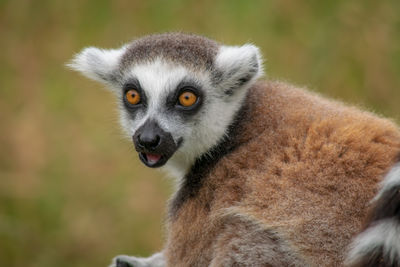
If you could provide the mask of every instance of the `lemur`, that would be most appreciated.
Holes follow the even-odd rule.
[[[279,81],[259,80],[263,73],[263,61],[259,50],[255,45],[229,46],[194,34],[176,33],[146,35],[116,50],[106,50],[90,47],[77,54],[69,66],[90,78],[106,84],[119,100],[121,126],[132,141],[140,159],[149,168],[161,168],[176,177],[178,187],[169,203],[166,244],[163,250],[148,258],[117,256],[111,266],[124,267],[135,266],[400,266],[400,130],[394,123],[371,113],[330,100],[308,91]]]

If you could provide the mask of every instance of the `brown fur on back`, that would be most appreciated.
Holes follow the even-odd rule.
[[[185,200],[169,221],[169,233],[166,250],[168,266],[229,266],[229,258],[223,256],[227,248],[248,251],[254,259],[258,254],[251,242],[240,242],[253,240],[256,236],[242,236],[237,233],[256,227],[260,236],[265,236],[265,254],[258,256],[271,258],[270,266],[286,266],[288,258],[293,266],[305,265],[341,266],[347,247],[353,237],[360,231],[368,209],[368,203],[376,193],[378,183],[394,162],[400,151],[400,132],[392,122],[333,101],[329,101],[311,93],[280,82],[259,82],[250,89],[244,109],[246,113],[239,123],[242,130],[234,139],[240,145],[219,160],[203,179],[201,186],[194,196]]]

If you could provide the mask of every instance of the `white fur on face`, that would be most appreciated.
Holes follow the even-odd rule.
[[[175,141],[183,138],[183,143],[179,150],[175,153],[167,163],[165,167],[173,176],[182,177],[188,170],[196,158],[205,153],[219,142],[226,134],[227,129],[232,121],[235,114],[240,107],[244,98],[246,91],[242,90],[234,95],[227,97],[220,88],[214,88],[211,82],[211,78],[209,73],[199,71],[195,72],[179,65],[169,63],[160,59],[155,61],[144,64],[136,65],[124,75],[124,79],[128,80],[133,77],[137,79],[146,95],[148,103],[147,112],[141,116],[131,120],[127,113],[126,109],[122,107],[121,112],[121,122],[124,129],[128,136],[133,136],[138,128],[141,126],[149,119],[157,121],[161,128],[165,131],[170,133]],[[204,95],[203,103],[199,111],[188,120],[184,121],[178,116],[165,111],[166,96],[173,93],[182,80],[191,80],[200,85]]]
[[[243,103],[247,90],[262,73],[262,61],[258,48],[252,45],[242,46],[221,46],[215,59],[215,73],[205,69],[194,70],[181,65],[158,58],[141,64],[137,63],[122,71],[119,67],[121,59],[126,50],[126,46],[115,50],[105,50],[92,47],[87,48],[77,55],[68,66],[82,73],[89,78],[99,81],[108,85],[119,99],[122,99],[123,84],[133,78],[138,80],[147,97],[148,105],[146,110],[138,111],[133,120],[120,100],[120,119],[122,128],[128,137],[132,137],[140,126],[141,126],[149,119],[155,120],[163,130],[171,134],[175,142],[183,138],[183,143],[167,163],[165,168],[175,176],[180,178],[184,176],[196,159],[208,151],[226,136],[228,127],[232,122],[235,115]],[[204,97],[202,105],[198,112],[185,121],[180,116],[166,110],[166,99],[167,95],[174,92],[182,80],[190,80],[201,87]]]
[[[179,126],[179,121],[174,120],[171,125],[171,118],[164,115],[163,109],[165,108],[166,97],[169,93],[173,93],[176,88],[183,79],[189,76],[189,74],[185,68],[178,66],[173,66],[161,60],[156,60],[156,61],[144,64],[135,65],[133,68],[126,72],[124,76],[124,81],[129,81],[130,78],[134,78],[138,80],[147,98],[147,109],[146,114],[134,121],[130,120],[127,122],[123,123],[123,129],[130,135],[134,135],[138,128],[139,128],[149,119],[156,120],[165,131],[170,132],[173,125]],[[180,136],[173,136],[175,142],[177,142]],[[126,109],[122,108],[121,112],[126,114]],[[128,118],[128,116],[124,116],[124,118]]]

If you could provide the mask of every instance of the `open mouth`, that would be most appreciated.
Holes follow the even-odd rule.
[[[148,120],[135,133],[132,138],[135,148],[139,155],[140,160],[148,167],[155,168],[160,167],[166,164],[167,162],[177,150],[181,144],[183,139],[179,137],[178,142],[175,142],[170,133],[166,132],[158,125],[156,121]]]
[[[163,166],[167,161],[169,159],[163,155],[159,154],[155,154],[143,152],[139,152],[139,157],[144,164],[149,167],[154,168]]]

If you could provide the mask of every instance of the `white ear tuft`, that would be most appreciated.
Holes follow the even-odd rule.
[[[80,72],[87,77],[104,83],[111,84],[116,80],[118,72],[118,65],[122,55],[125,51],[125,47],[118,49],[109,49],[111,50],[100,49],[93,47],[89,47],[84,49],[79,53],[75,55],[71,62],[66,65],[72,69]]]
[[[221,84],[227,94],[233,94],[235,89],[246,85],[249,86],[259,77],[263,74],[262,59],[259,49],[255,46],[250,44],[246,44],[242,46],[221,46],[216,58],[216,67],[222,73]]]

